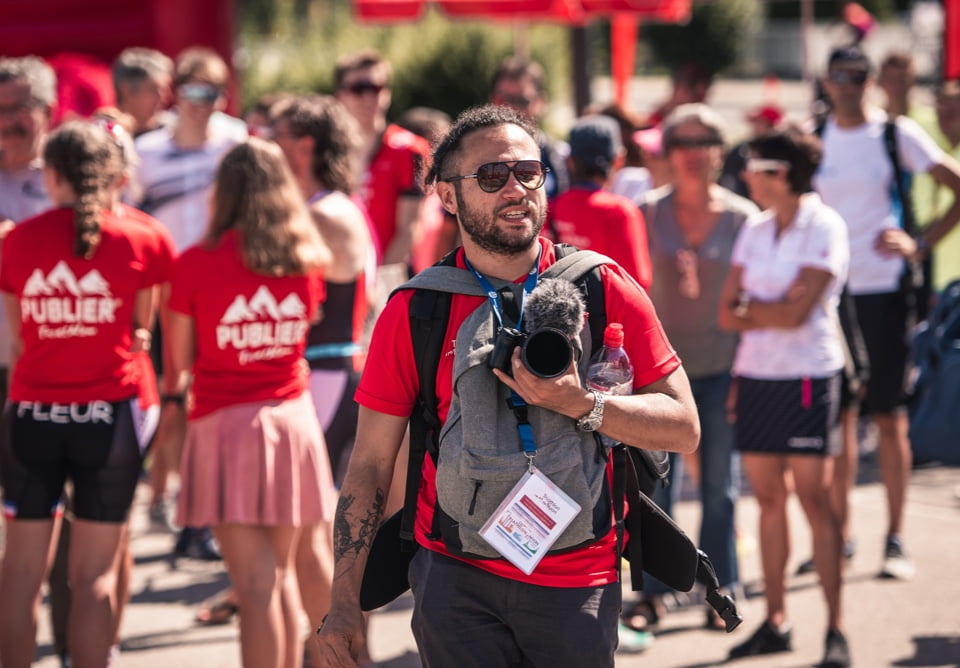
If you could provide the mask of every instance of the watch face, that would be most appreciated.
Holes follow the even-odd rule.
[[[579,428],[583,431],[590,432],[595,431],[600,425],[601,420],[596,417],[587,417],[582,420]]]

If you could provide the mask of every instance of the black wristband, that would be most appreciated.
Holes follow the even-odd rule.
[[[185,403],[185,399],[184,395],[180,394],[165,394],[160,397],[161,404],[173,403],[182,407]]]

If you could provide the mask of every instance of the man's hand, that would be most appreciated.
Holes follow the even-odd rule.
[[[332,608],[317,633],[317,651],[318,665],[325,667],[345,667],[354,668],[358,666],[357,661],[364,647],[365,639],[364,620],[359,608],[349,612]]]
[[[908,259],[912,259],[916,256],[918,248],[917,243],[911,236],[901,229],[896,228],[892,228],[883,231],[879,234],[874,244],[875,250],[884,255],[891,256],[901,256]]]
[[[512,378],[498,369],[492,370],[498,379],[520,395],[528,405],[536,406],[577,419],[587,414],[592,409],[594,401],[593,396],[582,387],[577,369],[576,360],[572,360],[566,372],[561,376],[549,379],[541,378],[530,372],[524,365],[520,357],[520,348],[516,347],[512,357]]]

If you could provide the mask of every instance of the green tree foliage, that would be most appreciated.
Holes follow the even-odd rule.
[[[641,38],[647,42],[655,59],[671,70],[690,63],[699,63],[714,75],[736,63],[741,42],[750,22],[761,10],[759,0],[718,0],[712,3],[695,5],[689,22],[683,25],[663,24],[644,24],[641,29]]]
[[[337,1],[310,4],[303,0],[280,0],[276,4],[262,0],[244,0],[241,9],[258,4],[273,4],[273,14],[267,19],[268,12],[262,8],[255,13],[256,20],[241,15],[241,72],[245,108],[261,96],[281,91],[331,93],[333,86],[332,73],[337,58],[358,49],[370,47],[377,49],[391,62],[394,72],[393,101],[389,116],[396,117],[411,106],[428,106],[440,109],[454,116],[466,107],[486,101],[493,72],[503,57],[513,53],[515,34],[512,25],[450,20],[435,11],[428,11],[418,23],[383,26],[358,25],[352,17],[350,3]],[[545,24],[524,29],[531,56],[546,66],[550,96],[559,99],[568,93],[569,69],[565,28]],[[270,25],[269,32],[265,33],[260,29]]]

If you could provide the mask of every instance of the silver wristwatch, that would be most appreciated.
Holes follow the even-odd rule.
[[[578,420],[577,427],[580,431],[591,432],[598,430],[602,422],[604,409],[605,397],[603,393],[596,390],[589,390],[594,396],[594,405],[591,411],[586,415]]]

